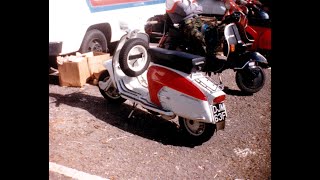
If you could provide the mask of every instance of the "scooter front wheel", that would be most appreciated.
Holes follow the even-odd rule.
[[[109,71],[105,70],[100,74],[98,81],[98,87],[100,92],[105,99],[109,102],[111,102],[116,104],[120,104],[126,101],[126,99],[122,98],[119,93],[117,89],[114,85],[110,77]]]
[[[249,67],[241,70],[238,70],[236,73],[236,83],[240,90],[247,93],[251,93],[250,94],[258,92],[260,90],[261,90],[265,83],[265,73],[261,67],[257,66],[253,67]]]
[[[189,140],[194,143],[201,144],[209,140],[213,135],[216,128],[215,124],[208,123],[196,121],[180,117],[179,116],[179,121],[180,127],[183,133],[188,139]]]

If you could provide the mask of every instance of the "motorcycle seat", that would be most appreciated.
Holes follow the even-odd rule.
[[[168,67],[181,71],[185,73],[190,74],[191,72],[200,71],[202,70],[204,66],[206,61],[205,57],[184,52],[164,49],[164,48],[155,47],[153,48],[149,48],[148,51],[151,57],[151,61],[156,64],[162,65]]]

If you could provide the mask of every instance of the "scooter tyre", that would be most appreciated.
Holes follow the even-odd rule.
[[[149,45],[145,40],[138,38],[133,38],[131,39],[130,39],[125,43],[120,51],[119,56],[119,61],[120,67],[124,73],[125,74],[130,77],[135,77],[140,75],[145,71],[146,71],[150,63],[150,57],[147,51],[149,47]],[[129,60],[130,52],[133,48],[137,48],[139,52],[140,51],[144,51],[142,53],[142,57],[137,64],[144,67],[138,67],[139,70],[135,70],[133,69],[133,65],[129,65],[129,61],[133,61],[131,60]],[[138,60],[134,61],[137,62]]]
[[[263,87],[265,83],[265,77],[266,77],[265,73],[261,67],[257,66],[253,68],[248,68],[236,71],[236,83],[240,90],[246,93],[251,94],[255,93],[261,90]],[[255,73],[254,77],[251,77],[253,73],[254,75]]]
[[[193,144],[198,145],[199,145],[209,140],[213,135],[215,131],[216,127],[216,125],[211,123],[198,122],[196,121],[189,120],[185,118],[179,117],[179,122],[180,128],[184,137],[190,142]],[[197,132],[193,131],[196,129],[191,130],[193,129],[189,127],[188,124],[192,124],[193,123],[201,123],[198,125],[202,126],[202,132]]]
[[[108,102],[116,104],[121,104],[127,100],[123,98],[122,98],[118,92],[118,91],[114,85],[111,85],[109,89],[105,90],[100,88],[98,84],[98,86],[99,90],[102,95]],[[106,70],[104,70],[100,75],[98,79],[98,83],[100,81],[106,82],[109,78],[110,80],[110,75],[108,71]]]

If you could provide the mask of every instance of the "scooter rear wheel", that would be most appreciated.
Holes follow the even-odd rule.
[[[194,143],[201,144],[209,140],[213,135],[216,128],[215,124],[208,123],[191,120],[185,118],[179,117],[179,121],[180,127],[183,133],[187,138],[189,140]]]
[[[99,90],[103,97],[109,102],[115,103],[116,104],[120,104],[126,101],[126,99],[122,98],[118,92],[117,88],[114,86],[112,82],[110,82],[111,84],[104,89],[103,89],[98,85]],[[111,81],[109,72],[106,70],[100,74],[98,81],[100,83],[105,83],[109,81]]]

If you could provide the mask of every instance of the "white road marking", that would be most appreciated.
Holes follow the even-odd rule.
[[[103,178],[99,176],[93,175],[74,169],[61,165],[51,162],[49,162],[49,171],[55,172],[63,175],[66,176],[76,179],[81,180],[89,180],[87,179],[94,180],[108,180],[110,179]]]

